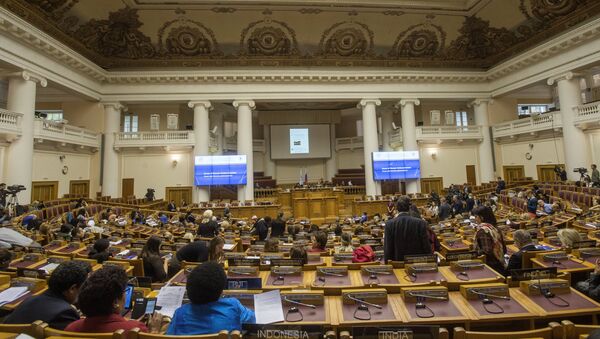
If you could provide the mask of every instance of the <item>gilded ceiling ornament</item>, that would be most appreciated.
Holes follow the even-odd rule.
[[[402,58],[411,57],[433,57],[439,55],[441,50],[444,48],[446,34],[442,28],[442,27],[428,23],[425,24],[413,25],[406,30],[399,34],[391,50],[388,55],[392,57]]]
[[[346,21],[335,24],[329,28],[322,34],[319,45],[319,55],[330,56],[355,57],[365,57],[374,55],[374,43],[373,39],[374,35],[367,25],[358,22],[350,21]]]
[[[170,57],[175,56],[191,57],[194,56],[207,56],[222,55],[215,37],[214,32],[199,22],[183,18],[166,22],[159,30],[158,35],[158,51],[161,55]]]
[[[284,56],[297,55],[298,51],[295,33],[286,23],[279,21],[268,19],[257,21],[252,23],[242,31],[240,45],[240,55],[255,56]]]
[[[152,58],[155,54],[155,49],[151,42],[151,39],[138,30],[143,25],[139,18],[136,9],[126,7],[115,12],[110,12],[108,20],[99,20],[93,19],[82,25],[74,32],[74,36],[87,47],[106,57],[115,57],[129,59],[135,59]]]
[[[460,34],[457,39],[453,41],[447,49],[445,55],[447,59],[459,60],[482,59],[499,54],[508,50],[519,42],[515,33],[503,28],[498,28],[490,27],[489,22],[477,17],[466,17],[462,27],[458,30]]]
[[[529,18],[534,18],[543,23],[546,24],[550,21],[557,18],[568,15],[580,7],[584,7],[589,0],[520,0],[520,9],[523,14]]]

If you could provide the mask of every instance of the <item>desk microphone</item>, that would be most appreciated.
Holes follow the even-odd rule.
[[[289,303],[301,306],[308,307],[312,309],[316,309],[317,307],[316,305],[308,304],[300,302],[295,300],[290,299],[289,300],[287,296],[284,296],[283,300]]]
[[[558,296],[549,289],[543,288],[542,284],[541,283],[541,279],[538,279],[538,285],[531,285],[540,290],[540,292],[548,301],[549,302],[555,306],[560,307],[569,307],[570,303],[562,297]],[[554,302],[553,299],[555,299],[559,301],[560,302]]]
[[[254,274],[251,272],[241,270],[241,271],[236,270],[233,268],[229,268],[229,272],[233,274],[241,275],[245,275],[250,276]]]
[[[500,299],[509,301],[511,298],[507,296],[498,295],[481,292],[475,289],[470,289],[469,291],[474,294],[478,295],[481,299],[484,308],[488,313],[493,314],[500,314],[504,313],[504,309],[500,305],[496,303],[493,299]],[[497,309],[490,308],[489,305],[494,305]]]
[[[425,299],[430,299],[446,301],[448,300],[448,297],[436,296],[425,294],[421,294],[410,291],[409,290],[408,295],[416,298],[417,301],[415,305],[415,314],[420,318],[431,318],[435,316],[435,314],[433,310],[427,306],[424,302]],[[427,310],[427,314],[422,312],[419,310]]]
[[[371,313],[368,306],[370,306],[374,307],[378,309],[384,308],[380,305],[375,304],[367,302],[359,298],[356,298],[350,294],[346,294],[346,295],[349,299],[359,303],[357,308],[354,312],[353,317],[358,320],[371,320]],[[361,317],[358,315],[359,311],[364,312],[366,312],[367,316],[365,317]]]
[[[340,277],[344,277],[346,275],[339,273],[330,272],[326,270],[320,270],[319,272],[325,275]]]
[[[375,270],[365,267],[365,272],[367,272],[373,275],[392,275],[393,273],[389,271],[383,271]]]

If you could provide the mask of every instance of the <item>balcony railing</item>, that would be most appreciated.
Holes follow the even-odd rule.
[[[156,131],[152,132],[121,132],[115,133],[115,147],[141,147],[164,146],[188,146],[192,147],[195,143],[193,131]]]
[[[418,141],[438,141],[451,140],[455,141],[472,140],[479,140],[483,138],[481,126],[472,125],[470,126],[422,126],[416,128],[416,137]]]
[[[336,138],[335,143],[335,147],[336,151],[343,150],[351,150],[363,148],[363,136],[355,136],[357,137],[352,137]],[[382,134],[378,134],[378,145],[381,146],[383,142],[382,138]],[[400,138],[401,141],[401,135]],[[390,135],[391,137],[391,132]]]
[[[583,129],[596,128],[600,128],[600,102],[596,101],[588,104],[577,106],[575,112],[574,124],[578,127]]]
[[[546,130],[550,130],[563,127],[560,112],[551,112],[523,119],[515,120],[495,125],[493,128],[493,137],[496,138],[508,137],[520,134],[526,134],[540,132]]]
[[[22,114],[20,113],[12,112],[4,109],[0,109],[0,133],[4,133],[8,134],[17,135],[21,134],[21,122]]]
[[[93,131],[78,127],[53,121],[36,118],[34,121],[34,138],[53,141],[61,143],[65,143],[98,148],[100,147],[100,134]]]

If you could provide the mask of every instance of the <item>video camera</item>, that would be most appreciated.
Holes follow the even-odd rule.
[[[576,172],[581,174],[582,175],[583,175],[588,172],[587,168],[579,167],[581,168],[574,168],[573,172]]]
[[[26,187],[23,185],[10,185],[12,186],[7,186],[6,189],[7,193],[10,194],[15,195],[20,192],[26,190]]]

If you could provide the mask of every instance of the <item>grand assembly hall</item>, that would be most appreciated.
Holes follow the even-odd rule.
[[[215,339],[271,338],[276,339],[473,339],[530,338],[563,339],[600,338],[600,133],[600,0],[0,0],[0,338]]]

